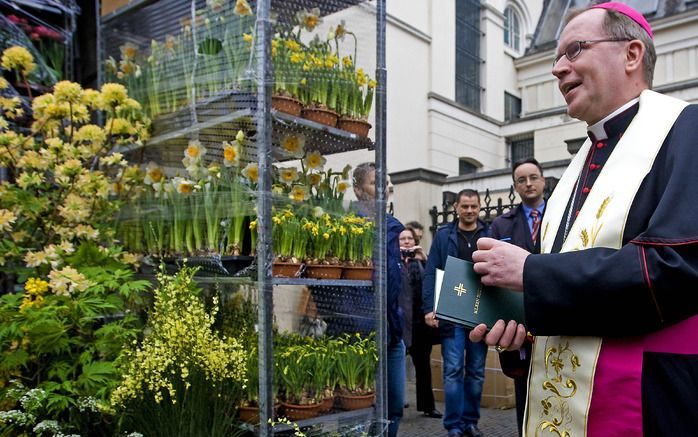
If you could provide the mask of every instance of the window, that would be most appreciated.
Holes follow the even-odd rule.
[[[463,175],[474,174],[477,170],[478,166],[470,161],[466,159],[460,159],[459,162],[459,175]]]
[[[510,139],[511,157],[511,163],[512,165],[518,161],[528,158],[534,157],[534,141],[533,137],[525,137],[521,138]]]
[[[456,101],[475,111],[480,112],[481,93],[483,90],[481,86],[481,65],[483,61],[480,57],[480,40],[482,35],[480,31],[480,12],[481,6],[479,0],[456,0],[456,70],[455,75],[456,81]]]
[[[504,41],[507,46],[518,52],[521,50],[521,28],[519,16],[512,6],[505,7],[504,16]]]
[[[519,119],[521,115],[522,102],[520,98],[506,92],[505,93],[505,121],[510,121]]]

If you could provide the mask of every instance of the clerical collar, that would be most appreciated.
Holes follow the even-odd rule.
[[[594,142],[608,139],[615,134],[613,127],[617,124],[615,118],[624,119],[623,114],[639,102],[639,97],[631,100],[598,122],[592,125],[587,128],[590,139]],[[637,110],[633,111],[633,116]],[[625,123],[620,123],[621,125],[625,125]]]

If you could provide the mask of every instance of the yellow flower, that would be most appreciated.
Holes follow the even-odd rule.
[[[3,90],[8,88],[9,87],[9,83],[5,78],[0,76],[0,90]]]
[[[299,176],[296,168],[283,168],[279,170],[279,176],[282,182],[283,182],[287,185],[290,185],[297,180]]]
[[[207,150],[201,144],[198,140],[190,141],[185,151],[185,159],[190,159],[188,160],[195,161],[201,159],[205,155]]]
[[[127,119],[123,118],[115,118],[107,121],[106,125],[107,129],[111,129],[111,135],[123,135],[128,136],[133,135],[136,133],[135,129],[131,123]]]
[[[58,214],[70,223],[78,223],[83,222],[88,219],[91,213],[91,206],[90,208],[91,201],[83,198],[76,194],[72,193],[65,197],[65,199],[62,205],[58,206]]]
[[[18,70],[25,76],[32,72],[36,67],[33,57],[27,49],[21,46],[13,46],[6,49],[3,53],[1,59],[1,63],[2,67],[8,70]]]
[[[245,33],[243,35],[243,40],[246,44],[247,42],[248,47],[251,47],[253,42],[253,37],[251,34]]]
[[[250,182],[256,183],[258,180],[259,172],[257,163],[253,162],[249,162],[242,171],[242,175],[247,178]]]
[[[175,186],[177,192],[183,194],[188,194],[193,192],[194,188],[194,182],[181,178],[175,178],[174,182]]]
[[[146,169],[146,174],[144,179],[144,183],[151,186],[156,183],[161,182],[164,176],[162,168],[156,163],[151,161],[148,165]]]
[[[356,79],[358,86],[362,86],[366,84],[368,79],[363,69],[359,68],[356,72]]]
[[[227,167],[239,166],[239,147],[237,146],[237,142],[233,142],[232,144],[227,142],[223,142],[223,146],[224,146],[223,150],[224,164]]]
[[[350,68],[353,64],[353,62],[350,56],[344,56],[342,59],[342,64],[344,68]]]
[[[374,80],[372,79],[368,81],[368,85],[367,83],[369,89],[373,89],[377,86],[377,82]]]
[[[237,0],[235,6],[234,12],[238,15],[243,16],[249,16],[253,14],[253,12],[247,0]]]
[[[337,186],[337,191],[340,193],[345,193],[349,186],[349,183],[346,181],[340,181]]]
[[[100,127],[96,125],[92,124],[83,125],[74,135],[74,140],[78,142],[83,142],[90,143],[96,148],[101,148],[106,141],[106,134],[104,130]]]
[[[11,211],[6,209],[0,209],[0,231],[4,232],[8,232],[12,230],[12,226],[15,222],[17,218],[15,214]]]
[[[52,270],[49,274],[49,285],[55,295],[70,296],[77,291],[83,292],[91,285],[85,277],[72,267],[67,266],[60,270]]]
[[[78,84],[73,82],[67,81],[60,81],[54,85],[54,95],[57,102],[63,102],[67,103],[74,104],[81,102],[83,94],[82,87]]]
[[[347,33],[346,28],[345,20],[342,20],[336,27],[334,32],[336,40],[337,39],[343,39],[346,34]]]
[[[102,99],[101,99],[104,106],[107,108],[115,107],[123,103],[127,97],[127,93],[126,89],[123,85],[114,83],[108,83],[103,85],[101,89]]]
[[[301,134],[296,133],[292,133],[284,136],[281,140],[281,147],[290,157],[301,158],[304,154],[305,137]]]
[[[322,21],[320,17],[320,11],[317,7],[310,10],[311,11],[306,10],[300,11],[296,14],[296,20],[298,24],[308,32],[312,32]]]
[[[28,278],[25,284],[25,292],[35,295],[41,295],[45,293],[48,289],[49,283],[39,278]]]
[[[39,173],[33,172],[22,172],[17,179],[17,185],[21,188],[25,190],[31,187],[40,185],[43,181],[43,177]]]
[[[250,220],[249,228],[251,231],[255,231],[257,226],[257,220],[252,220],[251,222]]]
[[[305,163],[308,168],[314,170],[321,170],[326,162],[326,160],[320,153],[316,151],[312,151],[307,154],[304,160]]]
[[[308,183],[313,186],[317,186],[321,183],[322,179],[322,175],[318,173],[309,173],[308,176]]]
[[[289,198],[295,202],[301,202],[307,199],[308,195],[307,191],[305,187],[301,185],[295,185],[289,194]]]
[[[135,58],[138,52],[138,47],[131,43],[125,43],[125,44],[119,47],[121,53],[122,59],[131,60]]]
[[[297,52],[301,50],[301,48],[300,44],[296,41],[292,39],[288,39],[284,41],[285,47],[289,50],[293,52]]]

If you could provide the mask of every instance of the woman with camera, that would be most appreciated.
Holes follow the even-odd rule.
[[[422,282],[426,260],[426,256],[422,248],[416,245],[414,230],[410,228],[406,228],[400,233],[399,238],[401,256],[404,267],[402,271],[402,290],[400,296],[400,305],[403,310],[405,318],[403,333],[403,338],[410,354],[415,368],[417,406],[417,410],[423,412],[425,417],[441,418],[443,414],[435,408],[431,379],[430,357],[433,344],[440,344],[439,330],[426,325],[421,307],[422,297]]]

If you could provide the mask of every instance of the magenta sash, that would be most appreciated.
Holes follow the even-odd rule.
[[[698,315],[643,337],[612,339],[604,338],[598,360],[594,379],[592,397],[588,419],[587,433],[589,437],[601,436],[608,437],[642,436],[642,399],[641,388],[643,352],[653,352],[683,354],[698,354]]]

